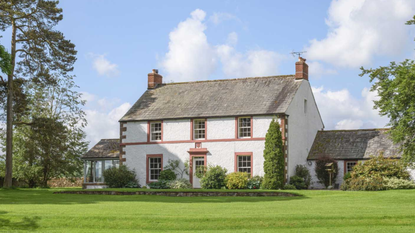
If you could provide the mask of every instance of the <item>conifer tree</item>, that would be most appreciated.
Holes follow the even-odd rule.
[[[11,57],[11,68],[8,74],[6,87],[0,90],[5,90],[7,97],[7,103],[5,108],[7,113],[6,124],[7,122],[6,147],[6,170],[4,187],[12,187],[12,168],[13,122],[17,120],[14,114],[16,101],[14,99],[16,96],[16,80],[29,80],[33,81],[39,85],[48,85],[52,82],[57,81],[52,78],[57,76],[64,77],[73,70],[73,65],[76,60],[76,54],[75,45],[65,38],[63,33],[54,28],[63,18],[62,9],[58,7],[59,1],[47,0],[2,0],[0,3],[0,30],[4,31],[10,28],[11,49],[10,53]],[[5,101],[1,101],[0,104],[4,105]],[[0,97],[4,95],[0,92]]]
[[[264,163],[264,170],[265,174],[262,186],[266,189],[278,189],[283,188],[284,184],[284,151],[281,131],[280,130],[280,125],[277,120],[273,119],[270,125],[266,135],[265,142],[265,147],[263,155],[265,160]]]

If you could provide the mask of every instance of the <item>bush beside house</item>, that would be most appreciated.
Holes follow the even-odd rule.
[[[264,163],[264,179],[262,185],[263,189],[279,189],[283,188],[284,184],[284,170],[285,166],[284,155],[284,149],[280,127],[280,125],[277,120],[273,119],[270,124],[265,140],[265,147],[263,155],[265,160]]]
[[[114,167],[104,170],[103,174],[105,181],[106,184],[111,188],[136,188],[140,187],[136,178],[136,174],[135,171],[130,170],[124,165],[122,165],[118,168]]]
[[[392,158],[385,158],[382,156],[371,157],[371,159],[367,161],[358,163],[347,177],[345,175],[345,180],[342,186],[342,190],[357,191],[374,191],[390,189],[411,189],[415,188],[415,183],[410,180],[410,175],[407,169],[407,164],[400,159]]]

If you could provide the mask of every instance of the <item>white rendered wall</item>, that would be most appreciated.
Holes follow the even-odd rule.
[[[163,167],[166,166],[169,159],[181,161],[181,166],[183,167],[184,162],[189,160],[190,156],[188,150],[195,147],[195,143],[171,143],[167,144],[158,144],[136,145],[129,145],[125,147],[126,155],[124,156],[126,159],[126,165],[131,169],[135,169],[140,185],[146,185],[146,154],[163,154]],[[229,171],[227,173],[234,172],[235,160],[235,152],[253,152],[253,175],[264,175],[263,170],[263,160],[264,140],[259,141],[243,141],[221,142],[203,142],[201,146],[209,151],[207,155],[207,161],[208,165],[219,165],[224,167]],[[184,178],[188,179],[189,177],[185,175]]]
[[[313,143],[318,130],[322,130],[324,126],[312,93],[311,87],[308,81],[305,80],[296,82],[302,82],[286,113],[288,116],[288,177],[295,175],[295,166],[299,164],[304,165],[306,164],[309,151]],[[304,99],[307,99],[307,107],[306,112],[304,112]]]
[[[182,119],[178,120],[167,120],[163,121],[163,141],[173,141],[186,140],[190,140],[190,119]]]
[[[123,139],[122,141],[123,143],[138,142],[146,142],[147,140],[147,121],[141,121],[137,122],[128,122],[126,123],[127,131],[125,131],[124,130],[123,135],[126,135],[126,139]]]
[[[281,123],[279,118],[271,116],[254,116],[253,119],[253,137],[256,138],[264,138],[269,128],[269,126],[273,118],[277,119],[279,122],[280,123]]]
[[[226,118],[208,118],[207,121],[207,138],[210,139],[234,139],[235,137],[235,117],[230,117]]]

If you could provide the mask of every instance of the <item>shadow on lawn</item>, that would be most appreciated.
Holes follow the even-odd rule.
[[[23,230],[32,231],[38,228],[39,226],[37,222],[38,221],[40,220],[40,217],[35,216],[33,217],[25,217],[20,221],[16,222],[10,221],[12,220],[2,218],[2,215],[4,215],[8,213],[4,211],[0,211],[0,232],[2,232],[12,230]]]
[[[74,204],[92,204],[102,202],[147,202],[170,203],[215,203],[252,202],[264,202],[287,201],[294,201],[309,198],[302,195],[291,197],[280,196],[270,197],[230,197],[232,196],[222,197],[211,196],[205,197],[172,197],[164,196],[142,195],[98,195],[76,194],[53,194],[53,190],[35,190],[4,190],[0,191],[0,203],[9,204],[59,204],[63,205]]]

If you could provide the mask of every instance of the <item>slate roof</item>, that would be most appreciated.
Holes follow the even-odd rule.
[[[202,81],[164,84],[156,89],[151,89],[147,90],[125,115],[120,120],[120,122],[130,121],[185,118],[204,117],[214,117],[275,114],[284,113],[287,109],[302,81],[300,80],[296,81],[294,75],[287,75],[285,76],[277,76],[249,78],[218,80]]]
[[[398,145],[394,144],[387,133],[388,129],[362,129],[358,130],[338,130],[318,131],[312,147],[308,156],[308,160],[314,160],[322,156],[328,156],[334,159],[340,160],[347,159],[354,159],[358,160],[363,159],[369,159],[371,155],[376,156],[383,154],[386,157],[394,157],[392,156],[400,157],[401,153]]]
[[[119,146],[120,140],[118,139],[101,139],[96,145],[89,150],[86,154],[82,156],[83,159],[94,158],[119,158],[119,156],[120,144]]]

